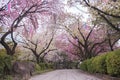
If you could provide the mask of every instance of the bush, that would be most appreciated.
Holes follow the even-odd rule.
[[[41,67],[37,64],[35,64],[35,71],[41,71]]]
[[[92,62],[93,66],[92,65],[94,72],[102,73],[106,73],[107,72],[105,59],[106,59],[106,54],[102,55],[101,55],[94,58]]]
[[[9,75],[4,76],[0,77],[0,80],[13,80],[13,76]]]
[[[106,59],[107,67],[107,73],[113,76],[120,76],[120,50],[116,50],[118,51],[111,52],[109,53]]]
[[[6,52],[4,50],[0,50],[1,51],[0,54],[0,75],[2,75],[9,74],[12,67],[11,61],[12,63],[12,57],[4,53]]]
[[[41,70],[45,70],[46,68],[46,63],[39,63],[39,65],[41,68]]]
[[[76,62],[69,62],[69,68],[72,69],[78,68],[78,63]]]
[[[54,67],[55,66],[51,63],[47,63],[46,66],[47,64],[47,69],[53,69]]]
[[[83,61],[84,62],[80,65],[80,69],[93,73],[95,72],[102,73],[106,73],[113,76],[119,76],[120,78],[120,50],[115,50],[117,51],[109,52],[106,54],[101,55],[87,60]]]
[[[93,69],[94,64],[92,64],[92,61],[95,59],[93,58],[89,59],[87,61],[87,71],[91,73],[95,72],[94,71],[94,67]]]
[[[80,65],[80,69],[83,69],[81,70],[87,71],[87,60],[83,61]]]

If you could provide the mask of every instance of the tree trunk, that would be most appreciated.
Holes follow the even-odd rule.
[[[43,64],[44,61],[44,57],[41,57],[40,60]]]
[[[111,41],[110,37],[108,40],[110,49],[112,51],[114,51]]]
[[[7,54],[11,56],[13,56],[15,54],[15,50],[17,46],[17,43],[15,41],[11,41],[13,42],[13,47],[10,47],[7,42],[5,42],[6,37],[13,32],[10,31],[10,30],[4,34],[1,38],[1,42],[0,40],[1,45],[5,48]]]
[[[40,61],[39,56],[36,56],[37,65],[38,63],[39,65]]]

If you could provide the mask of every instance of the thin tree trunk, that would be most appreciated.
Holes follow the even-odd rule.
[[[36,56],[37,65],[38,63],[39,65],[40,61],[39,56]]]

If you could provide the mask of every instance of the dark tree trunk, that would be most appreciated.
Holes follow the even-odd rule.
[[[38,65],[40,62],[40,60],[39,56],[36,56],[36,59]]]
[[[17,46],[17,44],[13,39],[12,43],[13,41],[13,46],[11,48],[7,42],[5,42],[6,37],[13,32],[9,30],[9,31],[4,34],[1,38],[1,42],[0,40],[1,45],[5,48],[7,54],[11,56],[13,56],[15,53],[15,49]]]
[[[43,64],[44,61],[44,58],[42,58],[44,57],[40,58],[40,60]]]

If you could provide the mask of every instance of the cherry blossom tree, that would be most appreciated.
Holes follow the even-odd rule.
[[[110,27],[119,32],[120,32],[119,23],[120,16],[119,13],[120,9],[119,11],[120,1],[118,0],[74,0],[76,1],[72,0],[68,0],[70,1],[68,3],[72,6],[76,6],[71,4],[74,4],[79,3],[81,5],[85,5],[83,6],[88,7],[88,11],[89,9],[90,11],[93,15],[95,17],[95,21],[98,20],[98,22],[103,22],[103,20],[105,24],[106,22],[108,26],[106,27]],[[99,16],[99,21],[98,19]],[[117,24],[116,22],[117,20]]]
[[[2,0],[4,1],[1,0],[0,3],[0,12],[7,10],[6,9],[7,7],[9,11],[10,8],[10,4],[8,3],[12,0]],[[0,14],[0,23],[1,21],[4,16],[3,14]]]
[[[77,41],[77,45],[69,39],[69,41],[74,45],[72,46],[76,46],[79,50],[78,56],[79,55],[81,59],[82,60],[83,60],[96,56],[101,52],[104,52],[104,46],[102,44],[107,40],[104,39],[99,40],[101,39],[97,36],[96,38],[96,34],[93,34],[94,28],[95,27],[91,28],[87,33],[82,32],[83,30],[79,28],[78,27],[79,34],[81,37],[81,38],[76,35],[71,34],[71,35],[73,38],[74,39]]]
[[[116,45],[119,41],[120,37],[119,33],[111,29],[109,29],[109,31],[108,29],[106,34],[107,36],[106,37],[107,41],[106,46],[108,44],[110,50],[113,51],[118,48],[120,47]]]
[[[76,6],[71,4],[75,4],[77,5],[82,4],[85,6],[83,7],[88,7],[89,12],[91,16],[90,17],[91,23],[96,24],[96,26],[103,28],[103,27],[107,27],[103,29],[105,29],[105,31],[104,35],[106,36],[106,40],[104,44],[105,47],[106,45],[106,48],[105,49],[113,51],[115,48],[116,50],[116,44],[119,40],[120,38],[119,33],[120,35],[120,31],[119,24],[120,24],[119,19],[119,11],[120,11],[118,7],[119,7],[119,3],[120,3],[118,0],[92,0],[94,1],[90,0],[76,0],[74,1],[72,0],[68,2],[71,6]],[[94,32],[93,30],[92,34]],[[100,33],[98,32],[97,32],[98,34]],[[80,3],[78,4],[75,3]],[[100,24],[101,26],[99,26]],[[98,40],[99,42],[99,39]]]
[[[43,30],[41,32],[37,32],[33,33],[30,37],[28,34],[28,36],[21,34],[21,38],[22,40],[18,42],[23,43],[21,45],[25,48],[31,51],[35,58],[37,63],[39,64],[40,62],[44,62],[44,59],[47,54],[52,51],[56,50],[53,45],[53,41],[55,33],[54,31],[54,27],[52,30],[51,27],[49,28],[46,27],[45,30],[42,25],[42,28],[40,30]],[[36,29],[38,30],[40,29]]]
[[[71,20],[74,22],[69,22],[71,23],[64,21],[64,22],[62,26],[64,26],[66,31],[68,32],[71,37],[68,37],[68,35],[66,40],[70,42],[73,45],[69,45],[67,48],[67,44],[69,43],[64,44],[66,43],[62,44],[65,45],[68,50],[69,51],[73,54],[78,56],[79,58],[79,59],[83,60],[96,56],[100,53],[108,50],[107,49],[106,47],[105,49],[106,45],[105,47],[106,37],[106,31],[102,29],[95,25],[93,26],[89,26],[90,24],[89,25],[85,23],[82,23],[79,18],[80,17],[74,17],[72,16],[71,18],[73,19],[69,19],[70,17],[69,15],[69,18],[67,18],[67,21]],[[63,50],[65,49],[64,47]],[[63,35],[62,36],[63,38]],[[62,38],[61,39],[62,41]]]
[[[1,44],[5,49],[8,55],[14,55],[15,53],[15,49],[17,45],[17,43],[14,39],[14,33],[17,29],[18,28],[24,26],[22,27],[26,27],[24,28],[25,30],[27,26],[28,27],[32,27],[27,25],[28,22],[33,24],[35,25],[32,25],[34,30],[38,28],[38,20],[37,16],[42,14],[45,15],[49,15],[56,14],[57,11],[60,10],[56,5],[57,5],[58,2],[59,4],[59,0],[47,0],[49,1],[43,0],[20,0],[22,1],[16,0],[12,0],[7,4],[10,5],[9,9],[8,10],[0,11],[0,14],[5,16],[2,19],[1,27],[4,26],[5,32],[6,33],[1,34],[1,38],[0,42]],[[9,46],[7,43],[7,39],[8,37],[11,38],[12,46]]]
[[[69,37],[73,42],[74,40],[74,44],[75,42],[77,46],[77,41],[76,43],[74,39],[72,39],[72,37],[67,33],[66,32],[59,34],[55,39],[55,45],[57,49],[63,51],[65,54],[65,56],[66,54],[70,61],[71,60],[72,61],[76,59],[77,60],[79,55],[77,54],[78,52],[78,48],[77,48],[71,44],[68,40]],[[58,44],[59,44],[59,45],[58,46]]]
[[[44,62],[44,57],[51,51],[56,50],[54,49],[49,49],[50,44],[52,43],[53,37],[52,37],[48,43],[47,41],[45,46],[41,46],[44,48],[38,51],[39,48],[37,47],[41,45],[41,44],[43,44],[37,41],[35,42],[28,40],[27,40],[26,44],[24,41],[24,46],[23,47],[27,49],[31,50],[31,51],[35,57],[36,59],[36,61],[39,65],[40,62]],[[32,46],[30,46],[31,43]]]
[[[118,20],[120,17],[119,13],[118,15],[119,11],[119,8],[116,7],[119,7],[119,3],[120,3],[118,0],[102,0],[102,2],[97,2],[95,6],[94,6],[88,2],[86,1],[88,0],[83,0],[88,7],[92,6],[91,9],[94,13],[95,14],[97,15],[95,16],[100,18],[100,19],[105,21],[108,25],[109,26],[115,30],[119,32],[120,32],[119,24],[119,20]],[[108,6],[103,5],[105,4]]]

